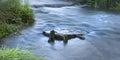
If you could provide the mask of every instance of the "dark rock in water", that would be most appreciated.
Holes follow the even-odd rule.
[[[43,34],[44,35],[48,37],[49,37],[48,43],[49,42],[50,43],[55,41],[56,40],[60,40],[64,42],[66,44],[67,43],[69,39],[76,38],[80,38],[81,40],[85,40],[84,35],[85,34],[87,33],[79,30],[63,29],[56,29],[54,30],[48,31],[44,31]]]

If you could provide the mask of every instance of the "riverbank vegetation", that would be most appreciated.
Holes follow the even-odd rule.
[[[84,4],[86,4],[91,7],[97,9],[105,9],[109,10],[120,11],[120,0],[66,0],[69,1],[73,1],[77,3]]]
[[[19,31],[20,29],[26,26],[30,25],[34,22],[33,17],[34,19],[33,11],[30,9],[28,4],[22,5],[24,4],[21,4],[20,0],[0,0],[0,39],[11,33]],[[38,60],[38,58],[36,56],[31,53],[27,51],[22,51],[16,48],[14,49],[1,48],[0,51],[0,60]]]
[[[22,27],[30,25],[35,21],[33,20],[34,16],[32,10],[30,9],[28,4],[24,4],[26,5],[21,4],[20,0],[0,0],[0,39],[13,32],[15,32],[21,29]]]
[[[3,49],[0,49],[0,60],[43,60],[38,58],[35,56],[35,55],[27,51],[22,50],[24,51],[22,51],[17,48],[13,49],[3,48],[5,49],[1,48]]]

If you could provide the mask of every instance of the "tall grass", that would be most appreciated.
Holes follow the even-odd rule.
[[[10,24],[14,24],[17,23],[15,24],[25,23],[29,23],[31,20],[33,23],[33,12],[32,11],[26,3],[26,5],[22,5],[19,0],[0,0],[0,14],[1,12],[0,16],[0,20],[2,20],[2,21]]]
[[[22,50],[22,51],[17,48],[13,49],[10,49],[6,48],[4,49],[0,49],[0,60],[43,60],[41,59],[40,59],[33,54],[27,51]]]
[[[102,9],[115,10],[120,11],[120,0],[66,0],[69,1],[74,1],[81,4],[86,4],[96,9]]]
[[[7,35],[20,29],[21,27],[29,25],[33,23],[35,21],[33,20],[34,16],[33,11],[30,9],[28,4],[26,4],[22,5],[20,2],[20,0],[0,0],[0,38],[1,38]]]

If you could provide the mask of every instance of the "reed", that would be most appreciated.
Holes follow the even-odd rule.
[[[115,10],[120,11],[120,0],[66,0],[69,1],[73,1],[77,3],[83,4],[87,4],[87,5],[92,7],[96,9],[102,9]]]

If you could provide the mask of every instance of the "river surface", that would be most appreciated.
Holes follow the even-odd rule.
[[[70,2],[65,2],[57,0],[30,0],[29,3],[35,14],[35,22],[33,26],[27,28],[22,30],[19,34],[15,34],[8,36],[2,40],[0,44],[3,45],[4,45],[10,48],[14,48],[18,46],[24,49],[32,51],[35,55],[39,56],[43,56],[43,60],[120,60],[120,14],[117,14],[103,11],[99,11],[86,8],[82,8],[84,7],[80,5],[74,5]],[[79,30],[83,30],[91,33],[86,34],[85,37],[86,38],[85,40],[81,40],[77,38],[69,40],[68,44],[65,47],[62,41],[56,41],[54,45],[49,44],[47,41],[48,41],[48,37],[43,36],[42,33],[43,31],[55,29],[56,28],[67,28]]]

